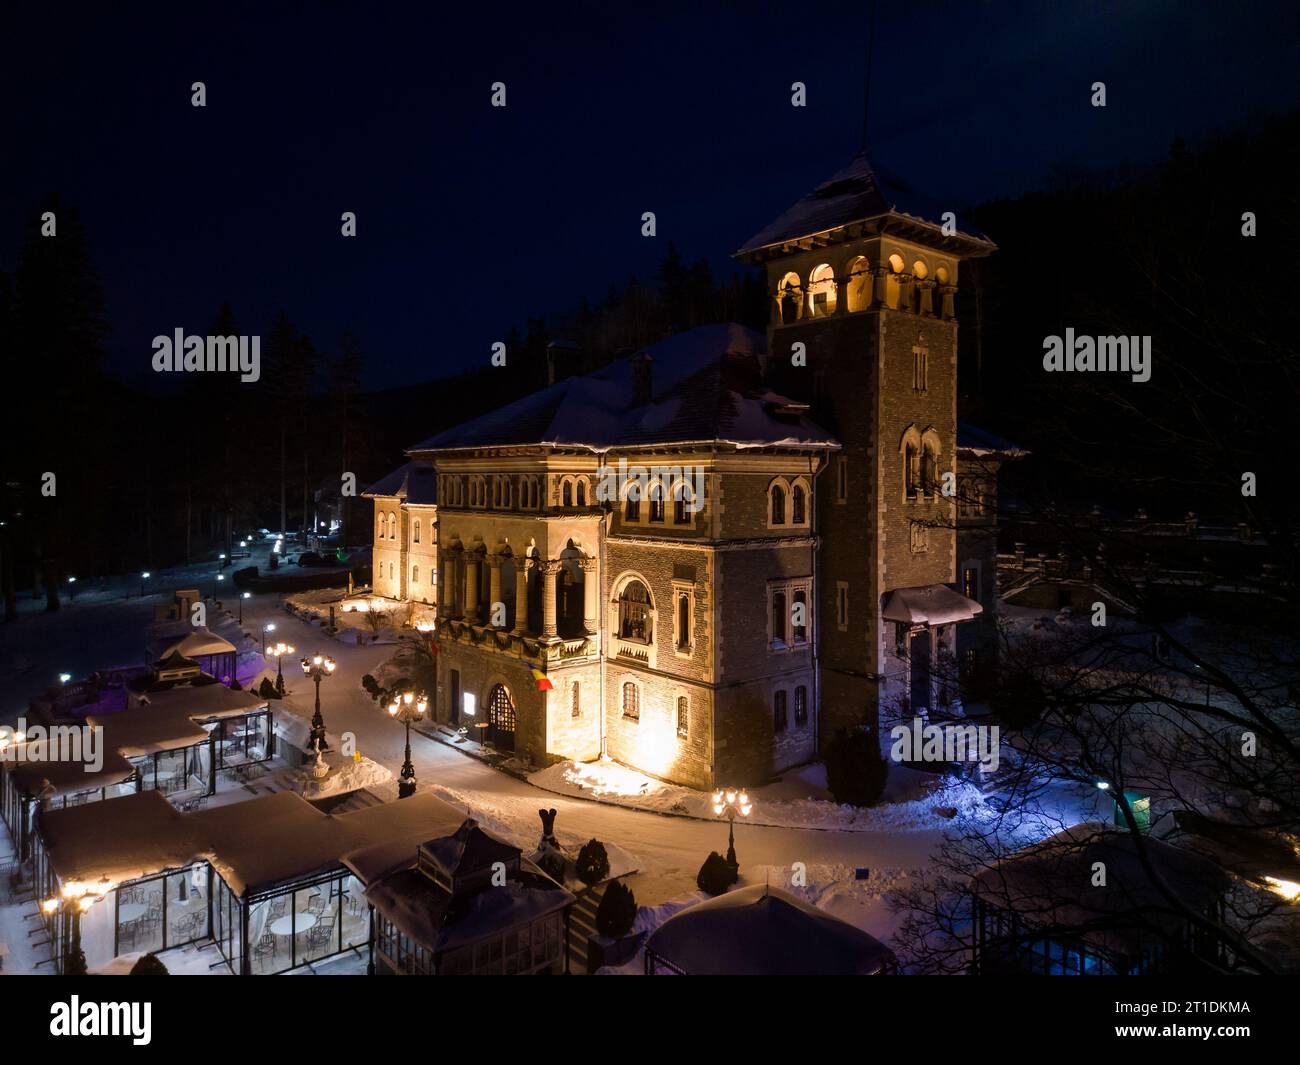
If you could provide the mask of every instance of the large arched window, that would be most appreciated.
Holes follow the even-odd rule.
[[[646,587],[639,580],[631,580],[623,590],[619,598],[619,635],[622,639],[645,644],[652,643],[653,631],[652,617],[653,605]]]
[[[673,522],[678,525],[686,525],[691,523],[691,507],[694,500],[694,489],[684,481],[679,481],[673,487],[674,515]]]
[[[849,263],[847,273],[847,309],[850,313],[867,309],[872,303],[872,280],[869,261],[860,255]]]
[[[786,324],[791,323],[800,319],[800,309],[802,301],[802,288],[799,276],[792,272],[786,275],[779,284],[777,297],[779,305],[781,323]]]
[[[585,506],[587,501],[586,496],[586,482],[584,478],[579,478],[576,482],[576,502],[578,506]]]
[[[573,482],[567,479],[562,482],[561,495],[561,505],[566,508],[572,507],[574,502],[573,495]]]
[[[413,520],[412,531],[412,542],[416,544],[420,544],[420,522],[418,518]]]
[[[811,317],[822,317],[831,315],[835,312],[837,300],[836,282],[833,269],[829,264],[822,264],[815,268],[810,277],[809,293],[810,313]]]
[[[397,536],[396,529],[396,519],[394,514],[390,512],[388,519],[388,539],[392,540],[396,540]]]
[[[628,482],[626,494],[625,509],[625,520],[632,522],[640,521],[640,486],[637,481],[633,480]]]

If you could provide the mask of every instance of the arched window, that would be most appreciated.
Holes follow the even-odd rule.
[[[665,519],[665,502],[663,486],[660,482],[656,482],[650,486],[649,521],[653,523],[663,523]]]
[[[694,499],[694,493],[692,488],[684,482],[678,482],[673,488],[674,506],[674,523],[678,525],[686,525],[691,523],[691,514],[690,507]]]
[[[771,637],[774,645],[784,645],[786,641],[787,611],[787,603],[785,591],[776,591],[772,597],[771,624]]]
[[[770,490],[770,524],[776,526],[786,524],[786,496],[784,488],[779,484],[774,484]]]
[[[904,456],[905,466],[904,472],[905,478],[905,492],[908,500],[915,500],[919,497],[921,477],[920,464],[920,448],[910,441],[905,446]]]
[[[411,575],[411,582],[413,585],[419,583],[419,567],[413,565]]]
[[[630,481],[628,485],[625,506],[625,520],[632,522],[640,521],[640,485],[635,481]]]
[[[920,488],[923,493],[931,495],[937,494],[937,455],[928,442],[922,450],[920,469]]]
[[[418,544],[420,543],[420,522],[418,518],[413,520],[412,533],[412,539],[413,543]]]
[[[686,652],[690,650],[692,641],[691,622],[691,595],[687,592],[679,592],[677,601],[676,636],[675,642],[677,650]]]
[[[389,580],[391,581],[395,579],[395,568],[393,562],[389,562],[388,571]]]
[[[625,718],[639,721],[640,704],[638,687],[634,682],[628,681],[623,684],[622,691],[622,711]]]
[[[885,297],[886,305],[893,309],[898,309],[900,305],[901,293],[901,276],[905,268],[905,264],[901,255],[894,253],[889,256],[888,260],[890,272],[887,276]]]
[[[647,590],[640,581],[632,580],[624,589],[619,598],[619,634],[622,639],[645,644],[651,643],[653,638],[652,613],[653,605]]]
[[[388,538],[391,540],[396,540],[397,536],[396,531],[396,519],[394,514],[390,512],[388,519]]]
[[[773,707],[774,717],[773,721],[775,733],[783,733],[788,728],[788,693],[783,689],[775,691]]]
[[[864,257],[858,257],[850,262],[847,272],[847,310],[852,313],[866,309],[872,304],[872,280],[869,261]]]
[[[792,524],[797,525],[806,524],[806,490],[802,484],[796,483],[792,489]]]
[[[573,485],[571,481],[565,480],[562,485],[562,506],[567,508],[573,506]]]
[[[689,699],[685,696],[679,696],[676,701],[676,730],[679,738],[687,739],[689,732]]]
[[[815,268],[810,276],[809,295],[811,317],[822,317],[831,315],[835,312],[837,300],[836,282],[833,269],[829,264],[822,264]]]
[[[796,727],[801,727],[807,724],[807,688],[802,685],[795,688],[794,699],[794,718]]]
[[[576,483],[576,502],[578,506],[586,506],[586,483],[585,479],[578,479]]]
[[[802,286],[798,275],[792,272],[785,275],[778,287],[778,299],[781,323],[787,324],[798,320],[800,316],[800,307],[802,300]]]

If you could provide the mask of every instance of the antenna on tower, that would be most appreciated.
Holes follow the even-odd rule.
[[[870,9],[866,61],[864,79],[864,97],[862,131],[862,136],[859,154],[866,156],[868,141],[869,107],[874,47],[876,4],[876,0],[871,0]]]

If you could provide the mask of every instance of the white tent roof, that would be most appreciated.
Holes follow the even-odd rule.
[[[208,628],[194,628],[185,638],[166,644],[155,657],[160,660],[168,657],[174,653],[179,653],[184,657],[192,659],[201,655],[210,655],[236,652],[236,648],[231,643],[207,629]]]
[[[884,619],[911,625],[924,625],[935,626],[970,620],[984,611],[980,604],[940,584],[899,589],[888,594],[882,614]]]

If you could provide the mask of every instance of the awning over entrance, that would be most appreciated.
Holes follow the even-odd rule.
[[[936,626],[970,620],[982,613],[982,605],[940,584],[911,588],[897,589],[887,595],[882,613],[883,619],[910,625],[921,625]]]

